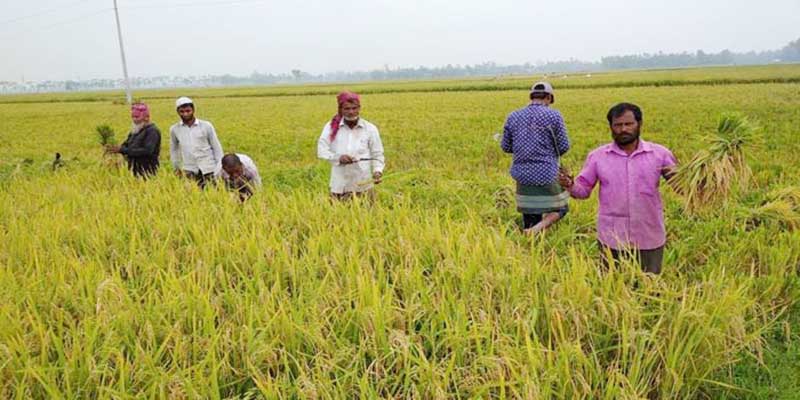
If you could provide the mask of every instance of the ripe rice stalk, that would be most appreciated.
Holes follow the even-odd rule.
[[[515,194],[512,188],[507,186],[503,186],[495,191],[493,194],[494,201],[495,203],[495,207],[500,210],[505,209],[514,204]]]
[[[786,187],[773,190],[768,194],[768,200],[771,201],[781,200],[785,201],[791,205],[795,210],[800,210],[800,186],[790,186]]]
[[[795,230],[800,228],[800,187],[796,186],[792,186],[774,190],[769,193],[765,202],[761,205],[755,208],[744,209],[743,211],[746,227],[753,227],[765,224],[774,224],[786,229]]]
[[[735,113],[729,113],[722,116],[718,125],[717,132],[708,142],[708,147],[700,151],[687,163],[679,167],[672,181],[674,187],[678,193],[684,196],[685,206],[688,211],[701,211],[713,205],[717,205],[725,199],[730,193],[736,183],[741,189],[746,186],[751,176],[751,171],[746,162],[744,148],[753,142],[755,127],[746,117]]]

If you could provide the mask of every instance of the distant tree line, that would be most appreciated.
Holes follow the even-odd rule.
[[[751,65],[784,62],[800,62],[800,38],[778,50],[738,53],[727,50],[716,53],[707,53],[701,50],[694,52],[644,54],[602,57],[599,62],[590,62],[574,59],[536,64],[527,63],[518,65],[499,65],[493,62],[488,62],[472,65],[449,65],[437,67],[393,68],[385,67],[379,70],[347,72],[341,71],[316,75],[296,69],[289,74],[263,74],[255,72],[245,77],[226,75],[214,78],[222,85],[272,84],[280,83],[307,82],[368,81],[451,78],[477,76],[520,75],[528,74],[590,72],[626,69],[640,69],[724,65]]]
[[[602,57],[597,65],[599,69],[609,70],[613,69],[683,67],[715,65],[742,65],[763,64],[781,62],[800,62],[800,38],[777,50],[757,52],[753,51],[743,53],[735,53],[728,50],[724,50],[718,53],[709,53],[699,50],[694,53],[665,53]]]
[[[595,72],[624,69],[644,69],[720,65],[749,65],[800,62],[800,38],[777,50],[737,53],[727,50],[716,53],[707,53],[701,50],[695,52],[642,54],[602,57],[598,62],[590,62],[573,59],[536,64],[500,65],[492,62],[470,65],[450,65],[435,67],[420,67],[391,68],[386,65],[383,69],[368,71],[342,71],[319,74],[314,74],[295,69],[288,73],[276,74],[253,73],[248,76],[221,75],[217,76],[133,78],[133,88],[196,87],[326,82],[430,79],[487,76],[520,75],[546,73]],[[0,82],[0,93],[96,90],[123,88],[122,79],[94,79],[78,81],[14,82]]]

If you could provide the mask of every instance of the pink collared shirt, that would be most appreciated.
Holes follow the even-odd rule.
[[[667,148],[658,144],[640,140],[637,148],[630,156],[613,142],[593,150],[588,156],[581,172],[575,180],[570,192],[573,198],[584,199],[589,197],[595,185],[599,180],[599,206],[597,222],[598,241],[614,249],[630,247],[646,250],[658,248],[665,244],[666,239],[662,200],[658,189],[663,168],[677,164],[675,157]]]

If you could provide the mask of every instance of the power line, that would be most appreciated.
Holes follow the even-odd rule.
[[[32,14],[20,16],[5,20],[0,21],[0,25],[4,25],[24,20],[54,13],[63,9],[72,7],[89,1],[91,0],[80,0],[78,1],[72,2],[48,9]]]
[[[163,4],[147,6],[141,6],[121,7],[119,8],[129,10],[146,9],[160,9],[180,7],[196,7],[222,5],[241,5],[263,3],[267,3],[269,0],[220,0],[216,1],[188,2],[169,4]]]
[[[164,4],[145,6],[119,7],[124,10],[157,9],[166,9],[180,7],[228,6],[246,5],[253,4],[264,4],[270,0],[213,0],[211,1],[203,1],[185,2],[170,4]],[[0,34],[0,37],[6,38],[20,36],[33,33],[51,30],[55,28],[71,24],[107,12],[113,11],[113,8],[102,8],[90,13],[82,14],[75,17],[63,20],[50,24],[38,27],[34,27],[15,33],[5,34]],[[80,0],[34,14],[14,18],[8,21],[17,21],[53,13],[66,7],[88,2],[90,0]]]
[[[0,37],[13,37],[15,36],[40,32],[51,30],[55,28],[71,24],[103,13],[109,12],[113,10],[113,8],[106,8],[98,10],[91,13],[84,14],[68,19],[64,20],[51,24],[38,27],[31,28],[21,32],[14,33],[7,35],[0,35]]]
[[[219,0],[215,1],[203,1],[175,3],[171,4],[167,3],[159,2],[160,4],[132,6],[131,7],[121,6],[120,9],[134,10],[143,9],[163,9],[181,7],[197,7],[223,5],[229,5],[233,6],[250,4],[267,3],[269,0]],[[90,1],[92,0],[80,0],[61,5],[61,6],[49,8],[32,14],[24,15],[1,21],[0,25],[5,25],[43,16],[53,14],[64,9],[70,8]],[[97,12],[111,10],[111,8],[105,8]]]

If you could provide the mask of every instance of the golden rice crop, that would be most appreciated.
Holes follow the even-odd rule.
[[[387,170],[375,202],[331,203],[326,192],[329,165],[315,160],[315,139],[336,108],[328,95],[240,97],[273,88],[196,90],[197,115],[214,123],[225,150],[250,154],[261,170],[265,188],[244,204],[221,187],[203,192],[172,174],[168,165],[168,126],[176,120],[170,91],[142,94],[163,134],[160,175],[143,183],[123,169],[106,168],[92,128],[104,123],[123,133],[130,124],[127,107],[103,97],[89,101],[27,103],[0,103],[0,355],[0,398],[456,398],[593,399],[782,397],[793,395],[797,312],[800,231],[767,222],[746,230],[734,210],[724,207],[714,214],[686,216],[679,197],[663,191],[668,237],[663,275],[649,277],[628,263],[602,274],[595,239],[596,200],[570,203],[570,213],[542,238],[521,235],[508,168],[510,160],[491,138],[508,112],[526,104],[526,90],[370,94],[363,97],[363,116],[379,126],[387,152]],[[708,116],[739,107],[771,131],[766,146],[747,148],[748,161],[759,187],[798,187],[800,179],[793,171],[794,129],[800,122],[797,85],[785,84],[561,90],[554,82],[574,146],[563,161],[574,168],[590,150],[611,140],[604,117],[608,106],[626,99],[641,105],[648,119],[642,137],[667,146],[678,155],[696,153],[701,142],[675,133],[708,130]],[[703,73],[693,70],[675,78],[660,70],[657,79],[696,79]],[[729,201],[760,205],[762,199],[744,194]],[[368,86],[374,90],[404,88],[401,82]],[[61,152],[64,165],[52,171],[54,153]],[[411,90],[448,83],[408,83]],[[724,73],[749,79],[747,68]],[[635,72],[631,80],[647,79],[646,72]],[[475,82],[453,82],[458,88]]]

